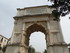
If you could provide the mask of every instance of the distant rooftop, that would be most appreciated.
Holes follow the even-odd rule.
[[[0,34],[0,36],[5,38],[7,39],[9,38],[7,38]]]

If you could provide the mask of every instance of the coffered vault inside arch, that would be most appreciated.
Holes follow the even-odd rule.
[[[44,33],[45,37],[45,39],[47,42],[46,37],[47,39],[47,34],[45,29],[42,25],[34,24],[30,26],[29,26],[26,31],[25,40],[25,45],[29,46],[29,42],[31,33],[36,32],[40,32]]]

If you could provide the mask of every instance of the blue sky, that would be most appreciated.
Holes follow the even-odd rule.
[[[13,18],[16,14],[17,13],[16,9],[19,8],[29,7],[33,6],[37,6],[50,4],[51,3],[46,0],[0,0],[0,34],[1,34],[6,37],[9,38],[11,37],[12,32],[14,24],[14,19]],[[64,38],[65,42],[70,43],[70,22],[69,17],[70,15],[68,15],[64,17],[61,17],[60,23],[61,25],[62,31]]]

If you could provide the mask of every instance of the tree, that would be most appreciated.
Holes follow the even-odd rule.
[[[3,53],[4,51],[5,53],[7,46],[4,46],[2,49]]]
[[[29,46],[28,53],[35,53],[35,48],[34,48],[31,46]]]
[[[62,16],[64,16],[70,13],[70,0],[47,0],[53,2],[52,6],[50,6],[57,9],[52,11],[53,16],[57,18],[61,15]]]
[[[32,46],[31,53],[35,53],[35,50]]]
[[[0,51],[2,48],[3,47],[0,47]]]
[[[28,53],[31,53],[31,46],[29,46],[28,51]]]
[[[47,53],[47,50],[45,48],[44,53]]]

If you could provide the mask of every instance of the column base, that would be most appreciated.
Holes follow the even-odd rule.
[[[7,46],[6,51],[5,53],[20,53],[19,47],[20,48],[19,46]]]
[[[9,44],[8,46],[7,44],[6,52],[4,53],[28,53],[28,47],[24,45],[16,44]]]
[[[67,44],[53,44],[55,45],[50,45],[49,44],[48,49],[47,53],[69,53],[68,47]]]

